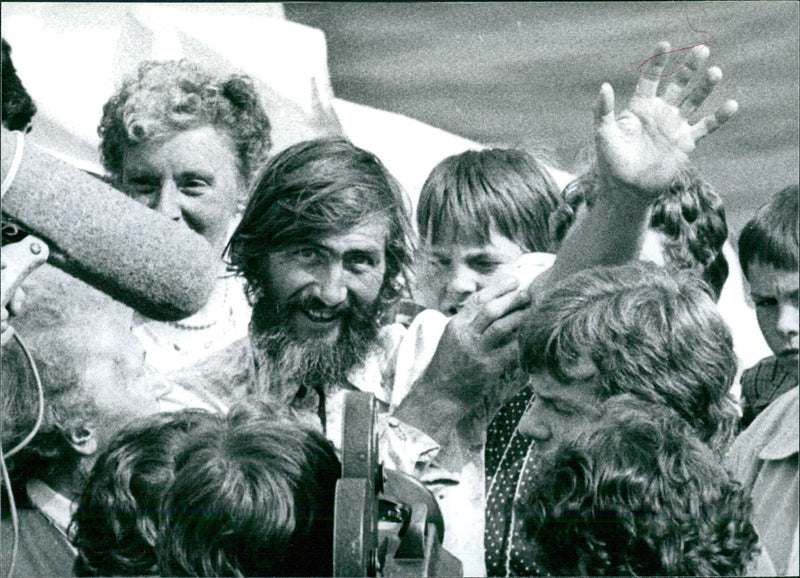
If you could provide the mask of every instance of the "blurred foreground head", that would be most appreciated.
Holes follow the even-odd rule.
[[[335,486],[342,469],[331,444],[321,434],[284,415],[271,412],[260,406],[241,405],[232,409],[225,420],[216,426],[196,431],[175,460],[175,480],[162,502],[162,528],[158,548],[161,575],[169,576],[330,576],[332,572],[333,521]]]
[[[690,426],[673,411],[622,394],[603,403],[601,418],[585,428],[576,440],[561,445],[538,469],[538,476],[526,490],[530,499],[524,510],[526,536],[534,542],[534,564],[549,575],[693,575],[698,576],[741,575],[758,550],[756,533],[750,521],[750,500],[706,444],[699,440]]]

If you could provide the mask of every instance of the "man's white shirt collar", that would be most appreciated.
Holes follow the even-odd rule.
[[[26,487],[27,494],[32,504],[60,531],[68,538],[69,536],[68,530],[71,522],[72,517],[78,505],[65,496],[57,492],[40,480],[36,479],[32,479],[27,482]]]

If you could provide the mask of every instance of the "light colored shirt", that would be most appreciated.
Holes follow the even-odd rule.
[[[771,403],[735,441],[726,459],[726,464],[753,499],[753,522],[778,575],[798,575],[800,571],[798,552],[800,521],[798,507],[798,452],[800,445],[798,433],[798,423],[800,419],[800,407],[797,386]]]
[[[77,504],[51,488],[41,480],[31,479],[26,484],[26,491],[30,501],[51,523],[65,538],[71,550],[77,555],[77,550],[69,541],[69,528],[73,514],[77,508]]]
[[[241,278],[228,276],[220,278],[205,306],[199,311],[191,316],[176,322],[156,321],[134,312],[132,322],[132,332],[145,348],[147,364],[162,372],[168,372],[187,367],[247,336],[248,326],[251,316],[251,308],[247,302]]]

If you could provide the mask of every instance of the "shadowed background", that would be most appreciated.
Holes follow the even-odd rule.
[[[708,41],[711,51],[710,63],[721,67],[725,76],[702,110],[710,111],[730,97],[741,105],[737,116],[698,147],[693,159],[725,198],[730,231],[735,235],[768,195],[798,180],[800,157],[798,150],[798,31],[800,4],[793,2],[645,2],[621,3],[284,3],[286,18],[322,29],[327,36],[328,60],[334,90],[337,97],[403,114],[482,143],[547,148],[565,169],[574,169],[580,150],[591,144],[592,110],[601,83],[608,80],[616,90],[618,111],[627,102],[637,78],[637,69],[661,39],[669,41],[674,49]],[[686,51],[679,54],[676,66],[685,60]]]

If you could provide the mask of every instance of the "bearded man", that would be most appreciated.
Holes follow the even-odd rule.
[[[454,340],[446,317],[437,311],[422,312],[408,326],[387,322],[408,282],[413,247],[409,203],[403,191],[378,158],[343,139],[322,139],[297,144],[276,155],[258,175],[240,224],[232,236],[227,253],[233,271],[245,279],[253,310],[248,339],[233,346],[211,360],[214,366],[170,376],[171,381],[215,391],[225,397],[242,393],[292,408],[301,417],[320,427],[337,448],[341,448],[343,405],[346,391],[359,390],[374,394],[379,407],[378,430],[380,459],[386,466],[412,474],[427,484],[440,503],[447,528],[443,546],[463,562],[465,575],[483,575],[483,475],[482,450],[486,424],[484,403],[473,405],[456,426],[429,428],[427,415],[413,423],[393,415],[411,389],[428,380],[433,387],[449,384],[454,391],[469,385],[460,376],[429,367],[436,351],[442,348],[471,368],[481,385],[489,383],[516,359],[515,330],[530,299],[526,291],[518,291],[518,282],[511,278],[485,295],[489,309],[478,303],[461,314],[462,328],[481,311],[485,335],[460,335]]]
[[[338,392],[355,389],[370,390],[387,409],[391,399],[391,385],[384,387],[387,370],[381,341],[393,336],[381,334],[380,318],[398,296],[411,259],[410,228],[401,188],[376,157],[342,139],[308,141],[287,149],[271,161],[259,177],[241,222],[228,247],[232,268],[247,281],[248,293],[254,308],[249,330],[258,374],[254,391],[295,408],[317,413],[324,430],[329,431],[336,413],[327,406]]]
[[[637,257],[652,201],[683,165],[695,142],[723,124],[737,109],[732,100],[691,126],[676,107],[655,97],[658,81],[642,78],[629,110],[620,115],[627,123],[616,123],[613,89],[603,85],[595,115],[599,182],[604,194],[560,249],[554,265],[528,291],[511,275],[478,292],[449,320],[437,311],[423,311],[409,325],[383,324],[407,283],[411,254],[409,206],[399,186],[375,156],[342,139],[324,139],[297,144],[276,155],[257,176],[245,213],[229,244],[228,254],[233,271],[245,278],[254,309],[249,338],[219,355],[210,374],[197,371],[181,381],[188,386],[223,389],[239,386],[249,394],[277,401],[318,423],[335,446],[340,447],[343,394],[352,388],[373,393],[381,408],[377,426],[381,461],[387,466],[418,476],[437,496],[445,522],[444,547],[462,561],[465,575],[484,575],[484,447],[488,418],[517,391],[506,391],[505,385],[519,382],[500,377],[518,369],[517,331],[523,324],[532,294],[543,292],[572,273],[599,264],[617,264]],[[696,107],[711,91],[718,77],[711,75],[691,104]],[[663,67],[663,58],[653,60]]]

